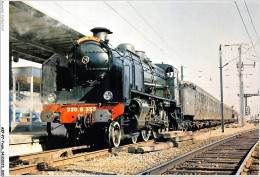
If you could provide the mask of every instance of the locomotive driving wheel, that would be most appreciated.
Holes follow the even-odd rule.
[[[132,143],[135,144],[137,143],[138,137],[139,136],[132,136],[131,139]]]
[[[112,122],[109,127],[109,133],[110,143],[115,147],[119,147],[121,140],[121,131],[120,124],[117,122]]]
[[[152,129],[152,134],[154,139],[156,139],[158,137],[159,129],[154,129],[156,128]]]
[[[141,136],[143,140],[144,142],[145,140],[145,142],[149,140],[151,134],[151,130],[144,129],[146,130],[141,130]]]

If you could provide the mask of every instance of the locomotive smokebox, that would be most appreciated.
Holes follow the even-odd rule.
[[[99,80],[104,78],[109,66],[109,60],[108,51],[109,49],[102,45],[99,41],[94,40],[90,39],[84,40],[80,42],[78,47],[72,49],[72,51],[74,58],[75,63],[73,67],[73,73],[77,78],[78,79],[83,81],[88,80],[94,81],[95,80]],[[108,43],[107,34],[112,34],[112,32],[106,28],[101,27],[97,27],[90,30],[93,32],[93,36],[100,39],[100,40],[106,42],[104,43]]]
[[[102,27],[98,27],[91,29],[91,32],[93,32],[93,36],[98,38],[104,41],[107,41],[107,34],[111,34],[114,33],[109,30],[109,29]]]

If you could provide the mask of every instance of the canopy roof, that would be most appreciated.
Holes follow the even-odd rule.
[[[53,19],[41,12],[20,1],[9,1],[9,37],[12,44],[12,51],[19,53],[19,57],[28,60],[39,63],[43,63],[44,62],[55,53],[64,54],[72,47],[71,41],[74,41],[84,36],[84,35],[59,22],[59,21]]]

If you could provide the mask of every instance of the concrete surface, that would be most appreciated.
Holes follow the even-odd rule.
[[[16,131],[14,131],[9,133],[9,156],[13,156],[43,151],[46,150],[57,148],[61,148],[65,146],[66,145],[66,141],[65,137],[66,133],[66,130],[63,125],[59,126],[61,124],[52,124],[52,137],[48,138],[48,135],[46,131],[46,126],[42,126],[45,124],[39,124],[32,129],[37,129],[38,126],[38,130],[39,131],[34,131],[28,132],[28,124],[26,125],[20,124],[20,129],[16,128]],[[55,127],[59,127],[57,128],[55,130]]]
[[[46,142],[48,141],[48,137],[46,132],[11,132],[9,135],[9,156],[19,155],[24,154],[42,151],[46,149]]]

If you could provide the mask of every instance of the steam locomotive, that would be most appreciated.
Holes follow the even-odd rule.
[[[182,84],[179,78],[178,70],[174,67],[168,64],[153,64],[143,51],[136,51],[133,45],[129,44],[120,44],[115,48],[110,45],[107,35],[113,33],[105,28],[98,27],[91,30],[94,36],[87,36],[79,39],[74,43],[70,52],[65,56],[55,54],[47,61],[43,64],[42,75],[42,94],[43,110],[40,117],[42,122],[51,122],[64,124],[67,131],[67,137],[70,143],[81,141],[86,144],[96,145],[103,141],[116,147],[120,145],[121,140],[128,138],[135,144],[139,138],[147,142],[150,136],[157,137],[158,132],[191,128],[195,114],[183,115],[182,103],[188,102],[184,100],[184,89],[180,89]]]

